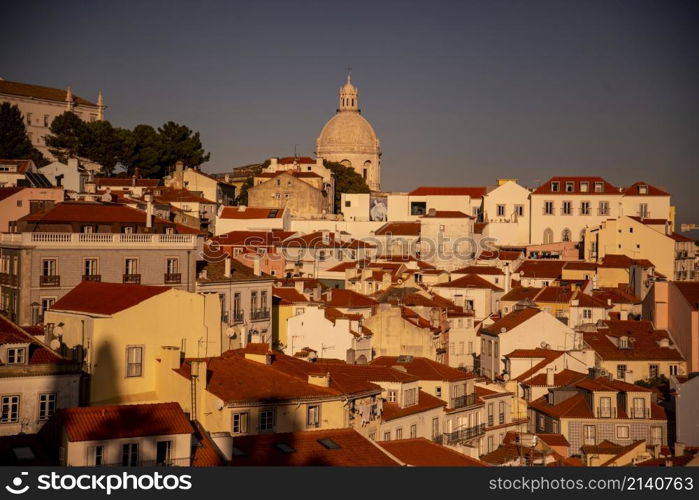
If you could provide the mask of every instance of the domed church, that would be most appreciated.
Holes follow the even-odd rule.
[[[323,127],[317,140],[316,149],[316,155],[328,161],[338,162],[350,167],[363,176],[371,190],[376,191],[380,190],[380,161],[381,155],[380,142],[372,126],[360,113],[358,101],[358,90],[351,82],[351,77],[348,73],[347,82],[339,91],[339,108],[336,113]]]

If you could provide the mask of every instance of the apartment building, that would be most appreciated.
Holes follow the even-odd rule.
[[[5,232],[14,232],[16,229],[16,221],[21,218],[31,213],[45,210],[49,207],[64,200],[64,190],[60,188],[6,187],[8,188],[0,188],[0,233]]]

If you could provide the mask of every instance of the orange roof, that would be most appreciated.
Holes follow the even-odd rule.
[[[58,420],[64,429],[70,442],[128,438],[135,437],[186,434],[195,432],[178,402],[169,403],[139,404],[69,408],[58,410]]]
[[[278,159],[278,163],[283,164],[292,164],[296,162],[300,164],[316,164],[316,160],[310,157],[303,156],[299,157],[293,156],[295,157],[284,157]]]
[[[335,233],[329,232],[324,236],[324,231],[318,231],[288,239],[281,243],[282,247],[299,248],[376,248],[373,244],[353,239],[349,239],[348,241],[344,241],[337,237]]]
[[[536,436],[549,446],[569,446],[569,443],[565,436],[561,434],[543,433],[537,433]]]
[[[0,80],[0,93],[53,101],[64,103],[66,102],[67,91],[66,90],[29,84],[4,80]],[[79,105],[97,106],[96,104],[83,98],[73,94],[73,101]]]
[[[523,300],[528,299],[533,301],[534,297],[542,290],[542,288],[532,287],[523,287],[514,287],[507,293],[501,297],[501,301],[509,301],[518,302]]]
[[[523,309],[513,311],[505,316],[495,321],[493,324],[482,327],[481,332],[485,332],[494,335],[498,335],[504,332],[507,332],[519,326],[538,314],[542,312],[539,308],[528,307]]]
[[[243,246],[256,248],[257,247],[265,247],[276,246],[286,239],[294,235],[295,232],[284,231],[280,230],[272,230],[270,231],[234,231],[214,237],[212,241],[222,246]]]
[[[379,445],[401,461],[411,466],[440,467],[485,467],[487,464],[451,449],[423,438],[415,438],[413,439],[407,439],[391,441],[384,441],[377,443]]]
[[[50,309],[56,311],[66,311],[105,315],[111,315],[132,307],[146,300],[170,290],[170,287],[98,282],[92,281],[83,281],[55,303]]]
[[[0,345],[7,344],[29,344],[29,351],[26,362],[30,365],[61,364],[71,364],[71,361],[62,357],[51,350],[45,345],[36,340],[29,332],[15,324],[3,315],[0,314]],[[0,361],[0,367],[7,366]]]
[[[522,277],[533,278],[560,279],[563,266],[568,262],[557,260],[527,260],[523,261],[516,271]]]
[[[126,205],[121,204],[75,201],[66,201],[55,205],[51,208],[24,216],[19,221],[38,222],[79,222],[102,223],[132,223],[146,225],[146,212]],[[155,217],[155,221],[170,226],[176,226],[172,222]]]
[[[24,189],[26,189],[23,187],[0,187],[0,201],[1,201],[12,196],[17,193],[18,193]],[[0,159],[0,165],[2,161]]]
[[[578,194],[591,195],[614,194],[618,194],[620,190],[606,181],[601,177],[568,177],[558,176],[551,178],[533,191],[533,194],[560,194],[565,195]],[[596,191],[595,186],[596,182],[600,182],[604,185],[600,193]],[[566,191],[566,182],[573,182],[573,191]],[[588,182],[588,191],[581,191],[581,182]],[[552,191],[552,182],[559,182],[558,191]]]
[[[194,435],[200,444],[194,448],[191,465],[193,467],[216,467],[225,465],[224,461],[220,455],[219,456],[218,448],[200,423],[194,421]]]
[[[652,263],[645,259],[634,259],[623,254],[606,254],[602,259],[602,261],[599,265],[599,267],[610,268],[628,268],[635,264],[643,266],[645,268],[654,267]]]
[[[487,191],[487,188],[483,186],[477,187],[434,187],[422,186],[408,193],[409,195],[414,196],[468,196],[472,198],[482,198]]]
[[[420,222],[389,222],[378,228],[374,233],[374,235],[379,236],[385,235],[404,236],[420,236]]]
[[[650,321],[640,321],[606,320],[603,327],[597,327],[597,331],[583,333],[583,341],[603,360],[630,361],[652,361],[656,360],[677,361],[685,360],[666,330],[655,330]],[[626,348],[616,346],[622,336],[627,337],[628,343]],[[668,347],[663,347],[659,344],[663,341],[668,342]]]
[[[429,410],[446,406],[446,402],[419,389],[418,403],[415,405],[409,406],[402,408],[396,403],[384,403],[382,419],[388,421]]]
[[[235,206],[226,206],[221,210],[220,219],[269,219],[282,218],[286,209],[249,207]]]
[[[478,257],[479,260],[491,260],[495,259],[512,261],[517,259],[524,254],[522,251],[497,250],[493,251],[483,250]]]
[[[95,182],[96,186],[113,187],[154,187],[160,185],[160,180],[158,179],[135,178],[131,177],[96,177]]]
[[[573,384],[577,381],[587,377],[587,374],[578,372],[569,369],[565,369],[560,372],[554,374],[553,386],[556,387],[565,386]],[[516,378],[522,382],[522,384],[532,386],[548,386],[545,372],[532,377],[527,380],[526,377],[520,378],[521,377]]]
[[[332,289],[321,296],[322,300],[325,301],[328,306],[339,308],[360,308],[371,307],[378,304],[375,300],[364,295],[348,289]]]
[[[487,275],[503,275],[505,274],[502,269],[494,266],[481,266],[471,265],[452,271],[453,274],[464,274]]]
[[[641,299],[630,293],[620,288],[606,287],[602,287],[592,291],[592,296],[601,301],[607,303],[610,299],[613,304],[641,304]]]
[[[445,380],[451,381],[464,380],[475,377],[474,375],[435,361],[423,357],[401,356],[382,356],[373,360],[370,364],[392,367],[396,366],[405,368],[406,372],[417,377],[421,380],[430,380],[434,381]]]
[[[690,282],[673,282],[673,284],[684,298],[692,309],[695,310],[699,309],[699,281],[694,281]]]
[[[668,192],[644,182],[636,182],[623,190],[623,194],[627,196],[671,196]],[[641,186],[645,186],[647,189],[645,194],[640,192]]]
[[[495,291],[503,291],[503,289],[497,286],[477,275],[470,274],[449,282],[432,285],[437,288],[474,288],[489,289]]]
[[[452,211],[436,210],[426,214],[421,217],[426,218],[474,218],[460,211]]]
[[[233,441],[234,452],[231,462],[232,466],[325,466],[358,467],[396,466],[401,465],[385,453],[376,445],[353,429],[329,429],[290,433],[278,433],[236,437]]]
[[[283,303],[288,304],[303,302],[310,302],[307,298],[292,287],[273,287],[273,296],[281,299]]]

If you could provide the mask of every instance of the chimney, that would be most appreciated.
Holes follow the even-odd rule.
[[[432,217],[436,216],[436,209],[434,208],[429,208],[428,212],[428,216]]]
[[[227,256],[224,261],[224,277],[229,278],[231,275],[231,257]]]
[[[253,272],[255,276],[260,276],[262,275],[261,270],[261,258],[259,255],[255,255],[253,262]]]
[[[152,228],[153,216],[153,195],[149,193],[145,195],[146,205],[146,228]],[[135,176],[134,179],[135,181]]]
[[[272,170],[276,169],[278,166],[278,158],[276,157],[272,157],[274,158],[270,158],[270,163],[269,168]]]
[[[331,377],[329,372],[321,374],[314,374],[312,373],[308,374],[308,384],[323,387],[330,387],[330,381]]]
[[[547,368],[546,371],[546,385],[551,388],[554,384],[554,369],[552,368]]]
[[[332,298],[332,288],[331,288],[327,290],[326,295],[326,300],[327,302],[331,302]]]
[[[329,244],[330,240],[330,237],[329,230],[322,230],[321,235],[322,233],[322,240],[323,244]]]

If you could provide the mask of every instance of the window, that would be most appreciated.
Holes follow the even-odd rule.
[[[441,398],[442,394],[442,388],[440,387],[436,387],[435,390],[435,396],[439,398]]]
[[[387,392],[387,401],[395,403],[397,400],[397,390],[390,390],[390,388]]]
[[[563,215],[571,215],[572,213],[572,202],[570,201],[564,201],[563,204],[562,211]]]
[[[45,115],[47,114],[43,115],[43,126],[45,127],[49,127],[49,115]]]
[[[244,434],[248,432],[248,422],[249,416],[248,412],[240,412],[232,414],[232,434]]]
[[[131,234],[134,232],[134,228],[131,226],[123,226],[122,229],[122,233],[127,234]]]
[[[574,192],[575,184],[575,183],[571,181],[567,181],[566,183],[565,181],[565,192],[570,193]]]
[[[307,408],[307,428],[318,428],[320,425],[319,415],[320,409],[320,405],[309,405]]]
[[[607,201],[600,201],[599,204],[599,215],[609,215],[609,202]]]
[[[376,439],[376,433],[374,432],[369,433],[369,436],[368,436],[370,440],[375,441]]]
[[[127,346],[127,368],[126,377],[139,377],[143,375],[143,346]]]
[[[413,388],[404,391],[403,397],[404,401],[403,402],[403,406],[410,406],[414,405],[418,403],[417,388]]]
[[[659,375],[659,365],[655,364],[650,364],[649,367],[649,376],[652,380],[652,378],[657,378]]]
[[[234,293],[233,306],[234,317],[234,321],[241,321],[242,319],[242,311],[241,306],[242,302],[241,295],[240,293]]]
[[[544,204],[544,214],[547,215],[553,215],[554,213],[554,202],[552,201],[545,201]]]
[[[589,183],[587,182],[581,182],[580,185],[580,192],[581,192],[585,193],[589,191]]]
[[[494,425],[494,405],[493,403],[489,403],[487,407],[487,414],[488,426],[490,426]]]
[[[645,403],[645,398],[633,398],[632,418],[646,418]]]
[[[52,307],[55,302],[56,299],[53,297],[45,297],[41,299],[41,320],[39,321],[43,322],[44,313]]]
[[[678,365],[670,365],[669,367],[669,371],[670,375],[678,375]]]
[[[8,396],[3,396],[0,400],[0,423],[11,423],[18,422],[20,395],[10,395]]]
[[[584,445],[596,445],[596,429],[594,425],[583,425],[584,435]]]
[[[258,295],[257,291],[253,291],[252,293],[251,291],[251,311],[257,311],[258,309]]]
[[[540,431],[544,431],[545,429],[545,419],[544,415],[540,414],[538,416],[537,422],[538,430]]]
[[[416,424],[412,424],[410,427],[410,438],[412,439],[417,438],[417,426]]]
[[[654,445],[658,444],[662,444],[663,429],[659,426],[653,426],[652,428],[651,426],[651,431],[650,444]]]
[[[439,434],[439,418],[437,417],[433,417],[432,422],[432,437],[434,438],[438,436]]]
[[[55,276],[57,273],[57,259],[42,259],[42,276]]]
[[[99,466],[104,464],[104,448],[101,444],[96,446],[92,446],[88,447],[88,465],[93,466]]]
[[[89,233],[90,234],[95,232],[95,227],[92,225],[84,225],[82,226],[81,227],[81,233],[87,234]]]
[[[27,361],[27,347],[18,347],[14,348],[7,348],[7,364],[25,364]]]
[[[166,273],[169,274],[177,274],[179,271],[179,259],[177,258],[167,258],[166,261]]]
[[[345,203],[345,207],[351,207],[351,202],[350,200],[346,200]]]
[[[395,436],[396,440],[400,440],[403,439],[402,431],[403,431],[401,427],[400,427],[396,429],[396,433]]]
[[[31,125],[32,119],[32,113],[27,113],[26,115],[27,125]]]
[[[557,420],[553,420],[552,423],[552,433],[556,434],[559,433],[559,423]]]
[[[592,309],[583,309],[583,319],[591,319],[592,317]]]
[[[628,439],[629,437],[629,426],[625,425],[618,425],[620,426],[616,426],[616,437],[619,439]]]
[[[599,411],[599,418],[611,418],[612,416],[611,397],[600,397],[599,402],[600,406]]]
[[[426,206],[426,202],[411,202],[410,208],[410,212],[412,216],[419,216],[426,215],[427,211]]]
[[[38,416],[39,420],[47,420],[55,413],[56,407],[56,393],[48,393],[44,394],[39,394],[39,414]]]
[[[124,274],[129,275],[133,275],[138,274],[138,258],[126,258],[124,261]]]
[[[505,216],[505,205],[503,204],[498,204],[497,207],[497,215],[498,217],[502,217]]]
[[[172,445],[172,441],[168,440],[162,441],[157,441],[156,446],[156,464],[160,466],[165,466],[172,465],[171,460]]]
[[[122,445],[122,457],[121,466],[136,466],[138,463],[138,443],[126,443]]]
[[[275,413],[274,408],[270,409],[265,409],[260,411],[259,422],[259,431],[269,431],[273,430]]]
[[[384,431],[383,437],[383,441],[390,441],[391,439],[391,432],[389,431],[385,432]]]
[[[499,424],[503,424],[505,420],[505,402],[501,400],[498,404],[499,414]]]
[[[620,380],[625,380],[626,366],[625,364],[619,364],[621,365],[617,365],[617,374],[616,378]]]
[[[602,193],[604,190],[604,186],[603,182],[595,182],[595,188],[594,188],[596,193]]]
[[[494,449],[494,438],[492,435],[487,437],[487,449],[488,453],[492,452]]]
[[[580,209],[581,215],[590,215],[590,202],[588,201],[582,201]]]
[[[515,211],[516,215],[520,217],[524,216],[524,205],[515,205]]]
[[[553,181],[551,184],[551,191],[554,192],[559,192],[560,190],[560,183],[557,181]]]
[[[639,206],[639,214],[637,214],[641,217],[649,217],[650,213],[648,209],[648,204],[642,202]]]
[[[96,276],[98,273],[98,260],[93,258],[87,258],[89,259],[84,259],[83,264],[83,276]]]

